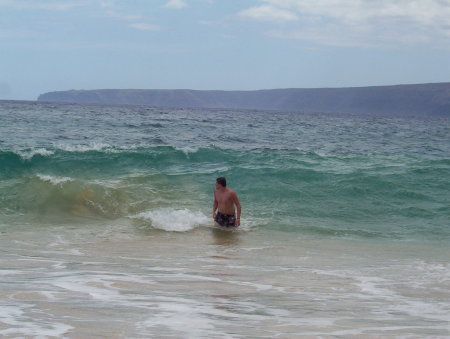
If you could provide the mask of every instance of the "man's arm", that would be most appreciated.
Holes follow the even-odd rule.
[[[212,214],[213,218],[214,220],[216,216],[216,211],[218,207],[218,202],[216,198],[215,192],[214,190],[214,195],[213,210]]]
[[[233,200],[234,205],[235,204],[237,211],[236,225],[239,226],[240,226],[241,207],[241,205],[236,193],[234,192],[232,196]]]

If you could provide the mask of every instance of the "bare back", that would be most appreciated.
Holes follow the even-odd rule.
[[[235,210],[234,205],[236,204],[236,200],[237,198],[236,193],[232,190],[228,188],[223,188],[225,189],[216,189],[214,192],[215,200],[217,201],[218,205],[218,209],[220,213],[232,215],[233,214],[235,214]]]

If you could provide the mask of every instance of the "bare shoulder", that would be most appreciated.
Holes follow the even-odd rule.
[[[229,189],[228,193],[229,193],[231,197],[236,198],[237,198],[237,194],[234,190],[230,189]]]

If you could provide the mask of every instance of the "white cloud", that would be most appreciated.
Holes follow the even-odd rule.
[[[271,22],[284,22],[287,26],[282,29],[272,30],[267,34],[278,37],[307,40],[326,45],[363,46],[377,46],[389,44],[410,44],[421,43],[448,44],[450,35],[450,0],[308,0],[259,0],[262,4],[256,7],[252,7],[238,13],[238,15],[247,19]]]
[[[40,10],[63,11],[68,10],[73,8],[87,5],[86,1],[33,1],[25,0],[21,1],[7,0],[0,0],[0,7],[7,7],[19,10]]]
[[[157,25],[143,22],[147,19],[142,15],[137,14],[129,14],[124,11],[122,7],[118,7],[116,2],[113,0],[99,0],[99,6],[103,9],[105,17],[110,18],[116,20],[128,22],[128,27],[131,28],[144,31],[158,31],[162,30],[162,27]]]
[[[103,8],[110,8],[114,7],[114,3],[110,1],[100,0],[99,3],[100,7]]]
[[[282,9],[274,6],[268,5],[261,5],[263,6],[252,7],[248,9],[242,11],[237,15],[251,19],[261,21],[268,21],[279,22],[294,21],[298,19],[298,18],[295,14],[288,10]]]
[[[162,28],[159,26],[150,24],[142,23],[136,23],[134,24],[130,24],[129,27],[134,28],[140,30],[157,31],[161,30]]]
[[[180,9],[184,8],[188,6],[186,2],[183,0],[169,0],[164,6],[164,7],[174,9]]]

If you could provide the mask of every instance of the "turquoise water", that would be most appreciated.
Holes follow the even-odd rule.
[[[248,227],[280,230],[319,237],[368,237],[390,239],[411,239],[448,240],[450,233],[448,222],[450,215],[450,124],[448,119],[398,118],[269,112],[178,109],[161,109],[126,106],[93,106],[3,102],[0,150],[2,189],[0,195],[0,212],[5,215],[51,214],[72,215],[79,204],[89,216],[112,218],[129,217],[149,210],[153,207],[195,210],[209,216],[214,178],[225,175],[242,200]]]
[[[106,106],[0,101],[0,299],[0,336],[7,338],[151,338],[307,338],[324,337],[347,338],[445,338],[449,336],[450,291],[450,120],[446,118],[409,118],[240,110],[173,109],[132,106]],[[218,176],[226,176],[230,187],[237,192],[243,207],[241,228],[234,232],[214,229],[211,214],[214,183]]]

